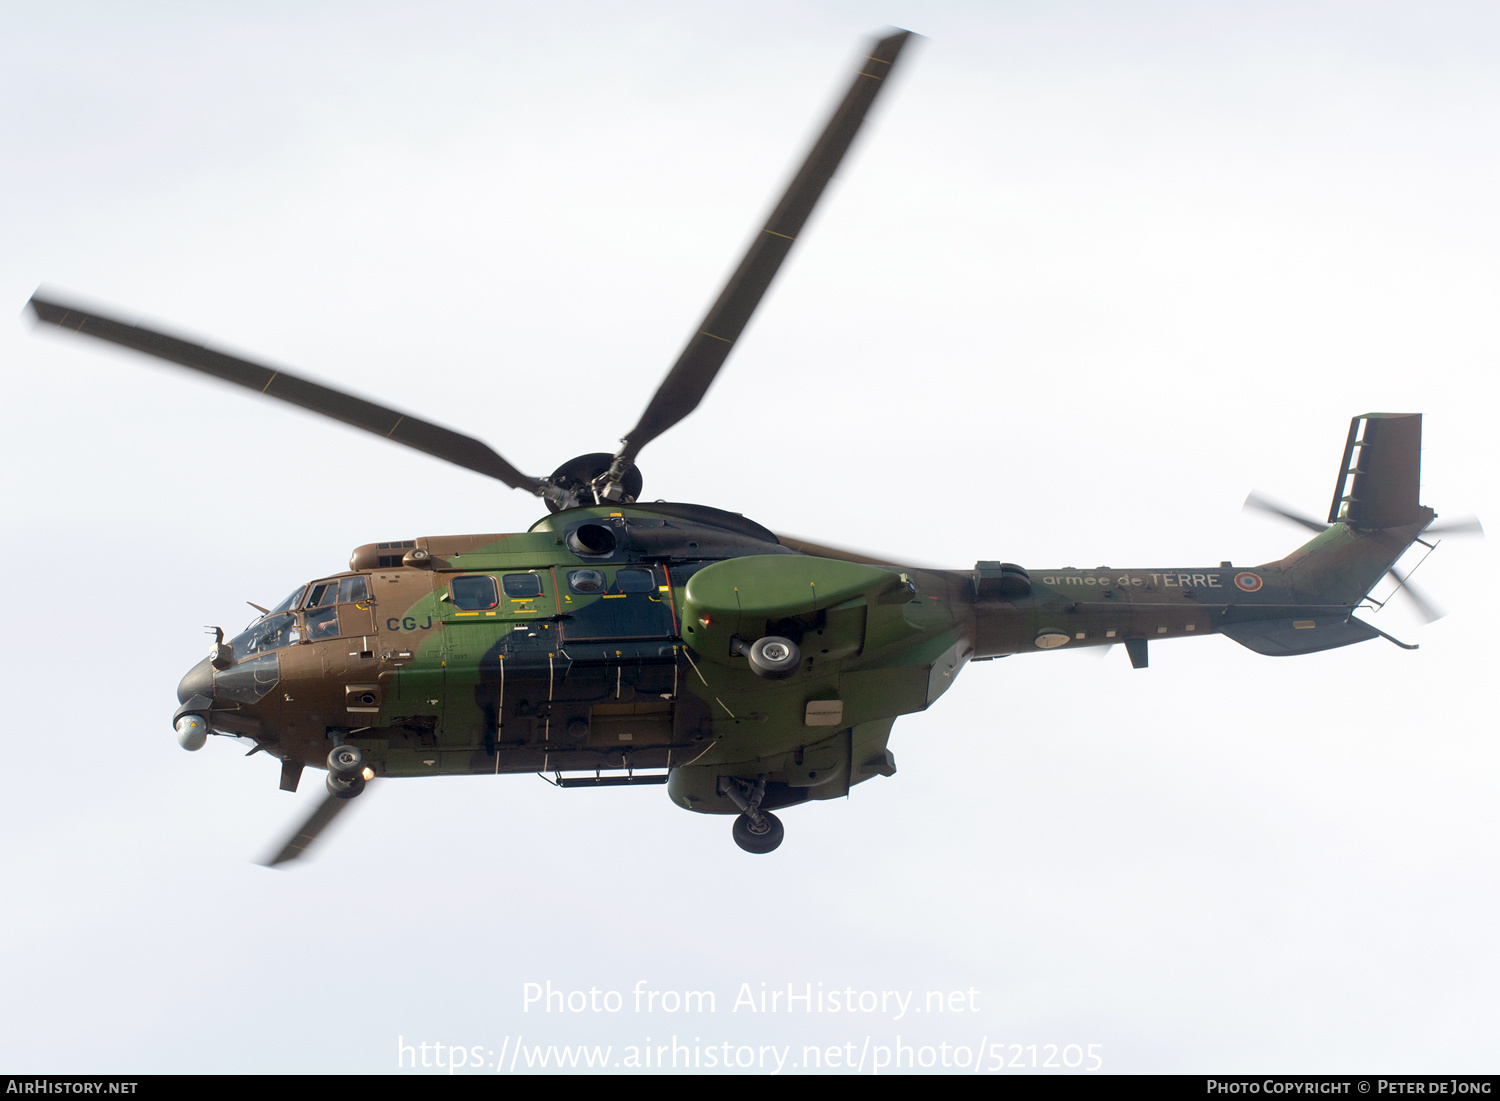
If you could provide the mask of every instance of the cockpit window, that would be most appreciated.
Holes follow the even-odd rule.
[[[266,696],[279,680],[278,656],[274,653],[266,653],[246,660],[215,675],[213,690],[216,698],[222,698],[239,703],[254,703]]]
[[[536,597],[542,595],[542,586],[541,579],[534,573],[506,574],[503,579],[504,592],[508,597],[520,599]]]
[[[493,577],[482,575],[455,577],[451,582],[452,601],[456,609],[469,611],[492,609],[499,605],[496,583]]]
[[[337,637],[339,633],[337,611],[335,606],[330,606],[309,611],[304,618],[308,640],[316,641],[320,639]]]
[[[316,582],[310,586],[305,607],[309,609],[329,607],[337,603],[348,603],[363,602],[369,599],[366,577],[362,575]]]
[[[305,590],[306,586],[299,586],[293,593],[286,598],[272,609],[270,614],[274,614],[288,611],[295,608],[302,595]]]
[[[625,568],[618,571],[616,575],[617,586],[622,593],[650,593],[656,591],[657,586],[652,572],[648,569],[636,568]]]
[[[231,645],[236,660],[255,654],[262,653],[281,648],[299,641],[300,635],[295,614],[274,614],[267,616],[233,639]]]

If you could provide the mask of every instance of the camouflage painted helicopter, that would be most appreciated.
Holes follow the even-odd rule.
[[[1352,614],[1436,515],[1418,502],[1421,415],[1367,414],[1352,421],[1326,525],[1267,506],[1319,532],[1285,559],[1248,569],[1231,566],[1030,571],[1006,562],[979,562],[971,572],[916,568],[776,535],[744,516],[694,504],[641,503],[640,450],[696,409],[786,256],[911,35],[901,31],[879,40],[780,202],[618,452],[579,455],[546,477],[527,476],[483,443],[446,428],[273,369],[37,295],[30,301],[37,319],[146,353],[353,425],[542,497],[551,513],[526,532],[399,540],[357,547],[347,568],[301,586],[229,641],[219,629],[210,653],[182,678],[174,726],[185,749],[201,749],[210,733],[248,739],[281,762],[281,789],[295,792],[304,767],[326,768],[328,797],[270,863],[296,858],[370,779],[439,774],[541,773],[563,787],[664,783],[676,804],[698,812],[734,815],[733,839],[753,854],[773,851],[784,837],[775,809],[846,795],[852,786],[897,769],[887,743],[895,718],[930,707],[969,661],[1122,642],[1135,668],[1145,667],[1150,640],[1223,633],[1260,654],[1307,654],[1387,635]]]

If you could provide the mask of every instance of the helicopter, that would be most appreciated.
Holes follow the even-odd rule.
[[[1313,539],[1276,563],[1135,569],[1034,569],[986,560],[965,571],[929,569],[776,534],[743,516],[704,505],[642,501],[641,450],[697,408],[767,290],[912,35],[903,31],[875,41],[843,99],[761,231],[618,450],[573,457],[545,477],[527,475],[481,441],[389,407],[38,293],[29,302],[38,320],[154,356],[341,421],[541,497],[549,513],[525,532],[385,540],[356,547],[345,569],[301,585],[232,638],[217,628],[211,652],[182,677],[172,724],[184,749],[199,750],[212,735],[245,739],[280,764],[280,789],[295,792],[307,766],[326,771],[327,798],[269,863],[295,860],[370,781],[426,775],[540,773],[562,788],[660,784],[684,810],[732,816],[732,839],[747,853],[768,854],[785,838],[777,810],[847,795],[853,786],[897,771],[889,740],[896,718],[931,707],[969,662],[1054,650],[1123,645],[1135,669],[1146,668],[1150,641],[1220,633],[1263,655],[1301,655],[1382,637],[1405,646],[1354,615],[1411,544],[1441,529],[1418,499],[1421,415],[1370,413],[1352,419],[1326,524],[1265,506],[1317,531]]]

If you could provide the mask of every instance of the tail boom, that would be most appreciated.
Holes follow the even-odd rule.
[[[1030,571],[1027,586],[1013,585],[1008,595],[984,567],[1004,564],[980,563],[975,576],[975,658],[1068,647],[1131,643],[1132,660],[1144,665],[1143,640],[1220,633],[1263,655],[1307,654],[1380,637],[1382,633],[1352,615],[1434,518],[1433,510],[1419,503],[1421,414],[1371,414],[1352,418],[1327,529],[1281,560],[1242,570],[1225,561],[1215,568],[1155,570],[1076,570]]]

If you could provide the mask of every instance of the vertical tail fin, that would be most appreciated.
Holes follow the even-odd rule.
[[[1431,520],[1433,513],[1419,505],[1421,434],[1421,414],[1370,413],[1352,419],[1339,476],[1328,519],[1329,525],[1342,522],[1359,529],[1393,528]]]
[[[1434,517],[1433,511],[1419,503],[1421,435],[1421,415],[1373,413],[1352,418],[1327,530],[1276,564],[1285,569],[1292,587],[1303,600],[1355,606],[1368,594]]]
[[[1268,582],[1278,582],[1291,606],[1279,605],[1275,614],[1246,605],[1235,608],[1220,631],[1258,653],[1277,655],[1310,653],[1371,639],[1384,634],[1351,614],[1434,519],[1434,512],[1420,503],[1421,415],[1373,413],[1352,418],[1326,529],[1316,521],[1270,506],[1270,510],[1320,532],[1311,540],[1277,562],[1260,567]]]

